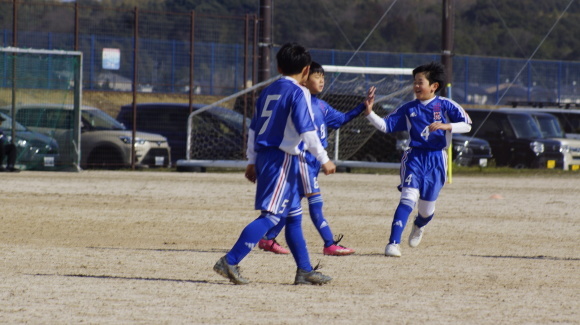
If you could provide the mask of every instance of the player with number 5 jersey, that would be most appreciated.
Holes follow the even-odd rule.
[[[446,181],[447,173],[447,148],[451,142],[451,133],[463,133],[471,131],[471,121],[468,115],[460,105],[447,98],[435,95],[445,84],[444,68],[441,64],[434,62],[417,67],[413,71],[415,100],[404,104],[382,119],[368,108],[365,112],[369,121],[378,129],[383,132],[408,131],[410,140],[408,149],[403,153],[400,172],[401,182],[398,188],[402,193],[392,222],[390,238],[385,250],[385,256],[401,257],[400,246],[402,234],[409,216],[417,205],[418,213],[409,237],[409,247],[417,247],[422,239],[425,227],[434,217],[435,204],[439,194]]]
[[[287,43],[282,46],[276,56],[279,72],[285,75],[263,90],[256,104],[256,109],[250,125],[247,150],[248,164],[245,175],[247,179],[257,184],[255,202],[255,209],[260,211],[259,217],[246,226],[231,250],[214,265],[214,271],[236,284],[245,284],[249,281],[241,276],[238,265],[249,253],[263,236],[282,219],[286,219],[286,237],[297,266],[294,284],[322,284],[330,282],[332,278],[317,271],[311,264],[301,225],[300,195],[299,188],[300,184],[298,156],[304,148],[308,149],[322,165],[325,174],[333,174],[336,168],[319,140],[313,120],[308,90],[300,85],[308,76],[311,59],[309,52],[303,47],[295,43]]]
[[[324,255],[343,256],[355,253],[354,249],[343,246],[339,244],[343,237],[342,233],[335,239],[328,221],[324,216],[323,209],[323,200],[318,182],[318,176],[321,165],[310,152],[306,151],[300,154],[300,159],[303,196],[307,197],[310,216],[313,223],[322,238],[324,245],[322,251]],[[324,90],[324,69],[318,62],[312,62],[308,79],[304,84],[312,96],[311,101],[314,120],[318,135],[325,149],[328,145],[328,129],[337,129],[348,123],[363,112],[370,96],[374,96],[374,90],[370,90],[366,100],[351,110],[345,113],[338,111],[323,100],[316,96]],[[285,222],[281,221],[277,226],[271,229],[259,243],[261,249],[279,254],[288,254],[287,250],[280,246],[275,239],[283,228]]]

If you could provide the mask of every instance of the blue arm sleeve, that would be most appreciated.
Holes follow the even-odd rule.
[[[346,113],[340,112],[333,108],[325,102],[327,112],[325,116],[325,122],[329,128],[337,129],[346,124],[362,113],[366,106],[362,103],[355,108],[350,111]]]
[[[409,131],[410,126],[407,120],[407,115],[406,113],[408,108],[413,106],[415,101],[412,101],[407,103],[400,106],[390,113],[384,118],[386,125],[387,132]]]

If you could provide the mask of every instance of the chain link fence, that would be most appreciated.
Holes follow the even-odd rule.
[[[84,90],[131,91],[134,79],[138,92],[189,93],[191,86],[193,94],[224,95],[243,89],[248,81],[252,82],[255,77],[256,55],[258,18],[254,15],[232,16],[202,15],[194,12],[177,13],[117,8],[99,8],[70,4],[53,4],[30,2],[18,2],[15,11],[13,1],[0,1],[0,45],[4,47],[15,45],[22,48],[77,50],[84,52]],[[115,62],[105,61],[112,56]]]
[[[96,90],[130,92],[134,83],[140,93],[155,93],[223,96],[231,94],[257,82],[258,39],[260,21],[256,15],[224,16],[209,15],[192,12],[178,13],[141,10],[137,8],[100,8],[67,3],[59,4],[39,2],[17,2],[16,11],[12,0],[0,0],[0,45],[45,49],[78,50],[84,53],[84,91]],[[454,68],[452,97],[459,103],[485,105],[508,104],[513,101],[580,103],[580,62],[515,59],[456,55],[453,60]],[[329,49],[312,49],[314,60],[326,65],[341,65],[412,68],[429,61],[440,61],[440,54],[426,54],[340,51]],[[116,62],[105,62],[111,55]],[[270,71],[276,71],[274,61]]]
[[[114,118],[118,118],[122,106],[152,102],[177,103],[189,103],[189,114],[194,110],[193,104],[209,104],[258,83],[260,20],[255,14],[231,16],[210,15],[193,12],[170,12],[147,10],[136,7],[109,8],[67,3],[52,3],[33,1],[0,0],[0,46],[52,50],[79,51],[83,53],[83,104],[100,108]],[[454,55],[453,60],[453,81],[449,97],[463,105],[510,105],[515,102],[537,105],[555,103],[580,106],[580,61],[557,61]],[[348,65],[352,66],[413,68],[430,61],[440,61],[440,53],[396,53],[361,51],[357,52],[329,49],[311,49],[313,59],[323,65]],[[20,87],[60,89],[66,88],[71,76],[49,62],[36,72],[55,82],[40,85],[28,84]],[[10,93],[10,67],[4,63],[0,68],[0,106],[10,105],[12,100]],[[257,93],[252,93],[239,100],[223,106],[250,117],[252,110],[251,104]],[[163,134],[173,149],[172,164],[185,157],[178,148],[184,145],[172,142],[170,135]],[[135,117],[136,125],[130,120],[123,122],[135,130],[144,130],[149,121],[140,122]],[[186,127],[187,121],[181,118],[160,129],[172,129],[176,126]],[[18,97],[18,104],[36,103],[47,99]],[[269,47],[271,59],[275,57],[278,46]],[[274,73],[276,69],[274,59],[269,69]],[[129,114],[138,115],[137,108]],[[154,123],[162,123],[159,118]],[[130,161],[138,161],[136,156]]]

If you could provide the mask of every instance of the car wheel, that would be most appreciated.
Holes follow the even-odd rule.
[[[118,169],[124,167],[125,165],[122,159],[121,155],[116,149],[108,147],[100,147],[93,150],[90,154],[87,160],[87,168],[92,169]]]

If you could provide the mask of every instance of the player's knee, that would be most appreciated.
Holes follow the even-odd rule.
[[[418,205],[418,212],[420,216],[425,218],[429,217],[434,214],[436,201],[429,201],[419,200]]]
[[[299,208],[294,208],[290,210],[287,217],[299,217],[301,216],[303,212],[301,207],[297,207]]]
[[[313,193],[308,193],[304,195],[308,198],[312,196],[319,195],[320,195],[320,192],[311,192]]]
[[[412,208],[414,208],[417,202],[419,197],[419,193],[418,189],[406,187],[403,187],[401,193],[400,203],[408,206]]]
[[[273,226],[276,226],[280,221],[280,217],[277,216],[273,214],[269,213],[264,213],[260,216],[268,220],[272,223]]]
[[[323,204],[323,200],[321,195],[319,194],[321,193],[316,193],[309,197],[308,198],[309,205],[318,204]]]

